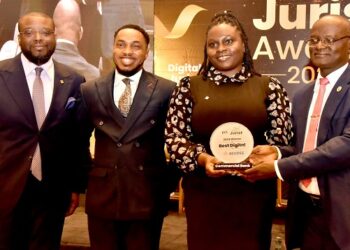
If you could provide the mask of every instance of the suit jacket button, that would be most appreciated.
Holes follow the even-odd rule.
[[[155,124],[156,122],[153,118],[150,122],[151,124]]]
[[[138,147],[136,148],[140,147],[140,143],[139,142],[135,142],[135,147]]]
[[[33,158],[33,156],[29,156],[28,159],[29,160],[31,161]]]
[[[117,143],[117,147],[121,147],[122,145],[122,143]]]
[[[115,164],[114,169],[118,169],[118,166],[116,165]]]
[[[102,121],[99,121],[98,125],[101,126],[105,123],[101,120]]]
[[[144,168],[141,164],[139,167],[140,172],[141,171],[145,170],[144,169]]]

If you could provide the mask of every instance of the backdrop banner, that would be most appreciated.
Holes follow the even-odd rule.
[[[254,61],[256,69],[259,73],[277,77],[285,87],[291,98],[296,90],[304,84],[310,83],[316,76],[315,69],[310,65],[308,49],[306,44],[310,29],[315,21],[321,16],[327,14],[339,14],[350,18],[350,1],[336,0],[329,1],[317,0],[270,0],[254,1],[240,0],[172,1],[155,0],[155,73],[178,82],[183,76],[196,74],[203,59],[203,54],[206,30],[211,18],[218,12],[230,9],[243,25],[249,39],[249,45]]]

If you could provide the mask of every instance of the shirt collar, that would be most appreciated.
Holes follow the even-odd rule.
[[[44,68],[43,69],[43,71],[50,75],[49,72],[51,72],[53,69],[53,62],[51,56],[49,60],[49,61],[44,64],[43,64],[39,66],[29,61],[22,53],[21,55],[21,59],[25,74],[27,76],[33,72],[35,72],[35,68],[38,67]]]
[[[121,82],[124,78],[129,78],[131,80],[131,84],[134,83],[138,83],[140,81],[141,75],[143,71],[143,69],[139,70],[138,72],[131,76],[127,76],[129,77],[120,74],[117,70],[116,68],[115,73],[115,78],[117,82]]]
[[[332,72],[328,75],[325,77],[328,79],[329,83],[333,85],[337,82],[340,77],[344,72],[348,66],[349,64],[347,63],[343,65],[343,66]],[[318,74],[316,83],[319,85],[319,80],[323,77],[319,74]]]
[[[208,71],[207,75],[210,80],[215,82],[216,85],[219,85],[227,83],[232,83],[241,84],[245,82],[250,76],[251,78],[251,73],[246,70],[246,67],[243,62],[241,70],[231,77],[227,76],[228,75],[223,74],[217,70],[216,70],[214,66],[211,66],[211,67]]]

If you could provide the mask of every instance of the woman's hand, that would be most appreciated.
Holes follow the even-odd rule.
[[[210,177],[221,177],[227,175],[232,175],[231,173],[225,170],[215,170],[214,167],[215,164],[220,162],[218,159],[213,156],[206,153],[201,153],[198,157],[198,165],[205,168],[206,175]]]

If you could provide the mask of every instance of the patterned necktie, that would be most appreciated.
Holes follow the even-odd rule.
[[[45,101],[44,96],[43,83],[40,76],[43,69],[40,67],[35,67],[36,75],[33,86],[33,93],[32,100],[36,118],[39,130],[42,125],[45,118]],[[38,143],[35,151],[33,157],[31,167],[32,175],[38,179],[40,181],[42,180],[41,161],[40,148]]]
[[[120,98],[118,102],[118,104],[120,111],[124,117],[127,117],[129,111],[131,106],[131,90],[130,79],[128,78],[124,78],[122,81],[126,84],[125,89]]]
[[[303,152],[311,151],[311,150],[315,149],[316,145],[316,137],[320,119],[322,105],[325,92],[326,88],[326,86],[329,82],[330,81],[326,78],[321,78],[320,81],[320,85],[316,101],[310,121],[309,128],[307,133]],[[309,186],[311,182],[311,178],[307,178],[309,179],[305,179],[301,180],[301,182],[305,187]]]

